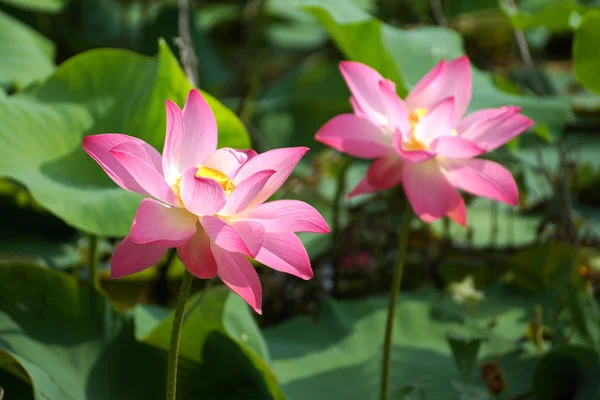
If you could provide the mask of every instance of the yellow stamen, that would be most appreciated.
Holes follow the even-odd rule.
[[[181,200],[180,194],[181,188],[180,190],[181,181],[182,177],[180,175],[176,180],[171,187],[172,190],[179,200],[180,203],[183,204]]]
[[[201,177],[213,179],[219,183],[225,192],[228,197],[231,194],[235,188],[235,185],[231,179],[224,173],[220,171],[206,166],[198,165],[198,170],[196,173],[196,177]]]
[[[426,114],[428,110],[425,108],[419,108],[414,110],[410,113],[408,117],[410,125],[411,131],[413,130],[422,117]]]
[[[402,147],[406,150],[412,151],[417,150],[426,150],[428,147],[422,143],[416,138],[414,134],[414,130],[420,119],[429,111],[425,108],[419,108],[412,111],[408,116],[411,131],[410,133],[410,137],[408,142],[404,142]]]

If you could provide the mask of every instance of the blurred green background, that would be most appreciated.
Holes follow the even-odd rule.
[[[275,198],[299,198],[318,208],[332,228],[332,235],[300,235],[311,256],[315,277],[306,282],[257,265],[264,291],[262,316],[253,315],[244,302],[217,282],[196,281],[183,336],[179,398],[184,399],[376,399],[378,391],[387,294],[395,255],[402,194],[396,190],[350,200],[343,198],[365,174],[368,164],[330,151],[313,139],[318,128],[336,114],[350,112],[349,93],[336,66],[342,58],[368,63],[394,82],[402,96],[437,62],[467,53],[473,66],[473,99],[469,111],[512,104],[536,122],[532,129],[488,156],[510,168],[521,189],[518,209],[468,196],[468,228],[445,221],[427,224],[414,220],[394,334],[391,389],[392,399],[543,399],[600,399],[600,158],[600,1],[588,0],[376,0],[270,0],[228,1],[190,0],[189,24],[197,64],[196,81],[209,99],[219,126],[219,147],[252,148],[260,152],[277,147],[308,145],[311,149]],[[165,130],[164,101],[167,97],[182,106],[191,85],[182,67],[177,0],[0,0],[0,353],[0,399],[163,399],[172,306],[184,267],[171,252],[158,266],[119,281],[107,280],[110,258],[118,241],[128,233],[140,196],[118,189],[80,146],[84,135],[115,132],[138,136],[162,151]],[[96,290],[87,269],[95,257],[100,261],[101,282]]]

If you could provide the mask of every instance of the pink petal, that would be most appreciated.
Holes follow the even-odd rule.
[[[220,214],[225,215],[234,215],[241,212],[254,202],[264,189],[270,178],[275,175],[276,171],[271,169],[257,172],[242,181],[234,190],[231,194]]]
[[[142,200],[138,209],[131,228],[130,236],[132,241],[137,244],[153,244],[165,247],[176,247],[187,241],[196,232],[196,223],[199,218],[185,209],[172,207],[152,199],[147,198]]]
[[[389,150],[391,143],[390,135],[386,133],[383,129],[375,125],[368,120],[351,114],[342,114],[336,116],[323,125],[316,134],[315,139],[337,150],[357,157],[366,159],[375,158],[385,155]]]
[[[514,206],[518,204],[519,198],[517,185],[509,171],[498,163],[492,161],[481,159],[468,159],[464,160],[447,160],[441,163],[442,170],[453,186],[478,196],[486,197],[506,203]]]
[[[401,148],[403,147],[398,147],[397,150],[398,153],[404,161],[411,163],[421,163],[429,160],[435,157],[435,153],[430,151],[424,150],[405,150]]]
[[[354,113],[357,117],[365,118],[369,118],[368,117],[362,109],[356,99],[352,96],[350,96],[349,100]]]
[[[275,270],[287,273],[301,278],[307,280],[314,276],[306,250],[300,240],[294,233],[288,232],[281,232],[274,234],[268,234],[262,247],[255,259],[260,262]]]
[[[372,193],[382,190],[380,189],[370,185],[368,182],[367,177],[364,177],[346,197],[348,199],[359,195]]]
[[[531,127],[535,123],[530,119],[520,114],[519,115],[520,107],[503,107],[501,108],[480,110],[469,115],[461,121],[457,128],[458,131],[462,136],[471,140],[479,146],[487,151],[494,150]]]
[[[236,217],[241,219],[255,221],[261,224],[267,232],[304,232],[329,233],[330,229],[325,221],[318,211],[308,204],[297,200],[279,200],[261,204],[247,210]]]
[[[224,191],[221,185],[213,179],[201,177],[196,177],[197,168],[189,168],[182,176],[180,187],[181,198],[187,210],[199,216],[210,215],[214,214],[221,210],[226,203],[227,199]]]
[[[456,191],[444,176],[436,162],[432,160],[424,163],[408,163],[404,165],[403,186],[408,199],[415,213],[425,222],[432,222],[446,215],[456,203]]]
[[[179,205],[177,198],[170,187],[165,180],[162,171],[162,167],[160,159],[156,160],[152,153],[157,152],[148,145],[131,142],[126,142],[110,148],[110,153],[131,175],[140,185],[145,191],[157,199],[172,205]]]
[[[260,193],[254,200],[252,205],[260,204],[266,200],[277,190],[281,187],[303,155],[309,150],[307,147],[295,147],[291,148],[283,148],[271,150],[256,156],[246,162],[235,177],[233,182],[237,185],[250,176],[258,172],[268,170],[275,170],[276,172],[268,181]]]
[[[180,108],[170,100],[166,100],[166,136],[163,151],[162,166],[165,179],[169,182],[174,182],[180,174],[178,167],[179,156],[181,145],[184,135],[184,130],[182,116]]]
[[[228,221],[228,224],[236,230],[246,245],[249,251],[249,256],[254,257],[257,255],[265,240],[266,230],[262,224],[256,221],[242,220],[237,221]]]
[[[181,260],[185,267],[195,276],[202,279],[209,279],[215,277],[217,273],[217,265],[210,247],[210,240],[200,224],[198,222],[196,232],[189,240],[178,248],[178,253]]]
[[[251,149],[247,149],[243,150],[234,150],[241,153],[243,153],[247,156],[247,160],[246,161],[251,159],[258,155],[257,154],[255,150]]]
[[[439,96],[444,87],[446,79],[446,64],[444,60],[442,60],[421,79],[410,92],[405,101],[408,112],[421,108],[428,109],[443,99],[443,98]]]
[[[367,180],[369,185],[382,189],[388,189],[393,187],[402,181],[403,161],[397,155],[393,154],[392,155],[375,160],[370,166],[367,173]]]
[[[412,163],[419,163],[427,161],[435,157],[435,153],[431,151],[427,150],[418,150],[406,149],[404,148],[403,135],[398,129],[393,136],[393,145],[397,153],[404,161]]]
[[[216,151],[204,161],[203,165],[220,171],[227,175],[231,179],[236,175],[240,167],[248,160],[248,156],[246,153],[229,148],[221,148]]]
[[[434,151],[426,150],[419,150],[405,149],[404,134],[397,130],[392,138],[392,142],[397,153],[403,161],[415,163],[418,162],[424,162],[432,159],[435,155]]]
[[[225,250],[244,254],[252,257],[256,255],[256,252],[252,253],[238,231],[219,218],[210,216],[206,216],[202,218],[201,223],[210,240]],[[264,239],[264,228],[263,230],[263,241]]]
[[[144,270],[158,263],[163,256],[168,248],[151,244],[135,244],[128,235],[118,246],[111,260],[111,265],[110,278],[119,278],[133,274]]]
[[[504,107],[482,109],[474,112],[461,119],[461,121],[457,124],[456,128],[459,135],[468,137],[472,134],[471,130],[476,129],[482,124],[487,123],[498,118],[501,120],[520,112],[521,108],[517,106],[502,106]]]
[[[458,122],[465,113],[470,103],[472,92],[472,84],[470,64],[467,56],[461,56],[447,63],[445,67],[446,73],[446,77],[443,88],[438,95],[440,99],[449,97],[453,97],[455,102],[454,118],[454,125]]]
[[[373,122],[378,124],[385,122],[385,108],[381,94],[379,83],[385,79],[374,69],[362,63],[349,61],[342,61],[339,65],[340,71],[348,86],[356,102],[364,114]],[[395,91],[395,85],[388,81],[387,85],[393,85],[392,90]]]
[[[414,137],[419,141],[425,144],[429,144],[434,139],[440,136],[444,136],[449,135],[454,127],[454,117],[455,113],[454,98],[446,98],[432,107],[419,121],[414,128]]]
[[[410,132],[410,125],[406,108],[404,101],[397,95],[395,91],[387,85],[385,80],[379,82],[383,104],[385,109],[385,113],[388,119],[388,124],[394,131],[397,129],[404,133]]]
[[[440,136],[433,140],[430,146],[433,151],[438,155],[449,158],[472,158],[481,155],[487,151],[479,147],[472,141],[466,138],[458,136]]]
[[[217,142],[217,127],[215,117],[210,107],[198,90],[192,89],[188,95],[182,114],[184,129],[184,134],[181,144],[179,159],[179,171],[183,171],[202,163],[216,150]]]
[[[454,191],[455,195],[454,198],[451,198],[451,205],[449,210],[447,216],[451,219],[464,227],[466,226],[467,218],[467,212],[464,200],[458,192]]]
[[[83,139],[82,147],[103,169],[116,184],[125,189],[134,192],[144,195],[150,195],[147,191],[143,189],[133,176],[116,160],[110,152],[110,149],[120,144],[130,142],[137,144],[145,143],[137,138],[121,134],[101,134],[99,135],[88,136]]]
[[[218,268],[218,274],[221,279],[229,288],[243,299],[259,314],[261,314],[262,290],[259,278],[254,268],[244,255],[237,253],[231,253],[222,249],[214,243],[211,243],[211,249]]]

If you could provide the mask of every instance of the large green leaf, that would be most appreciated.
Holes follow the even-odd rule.
[[[112,132],[119,132],[139,137],[162,151],[165,132],[165,117],[164,102],[167,97],[182,106],[191,86],[167,46],[162,42],[157,58],[152,59],[121,50],[93,50],[77,56],[62,64],[51,77],[31,92],[14,95],[0,101],[0,169],[2,173],[24,184],[40,204],[73,226],[99,235],[120,236],[127,234],[140,197],[117,187],[82,149],[81,144],[84,135]],[[217,118],[220,147],[248,148],[249,139],[243,124],[233,113],[212,97],[205,94]]]
[[[221,286],[199,294],[191,298],[188,303],[188,313],[190,307],[198,301],[201,301],[186,318],[181,341],[181,353],[193,360],[202,361],[201,351],[205,344],[207,336],[210,331],[217,330],[233,338],[267,361],[270,357],[266,345],[258,327],[246,303],[238,295],[233,295],[228,288]],[[167,350],[169,346],[170,335],[173,315],[163,308],[145,305],[137,305],[133,312],[136,323],[136,335],[137,339],[151,345]]]
[[[124,399],[164,399],[167,352],[139,342],[134,338],[134,319],[130,317],[123,318],[114,312],[107,300],[86,286],[81,287],[71,276],[52,270],[23,265],[0,267],[0,369],[4,369],[32,384],[35,400]],[[204,329],[197,338],[204,344],[197,350],[202,352],[202,362],[197,362],[183,354],[180,360],[178,395],[179,399],[218,398],[270,399],[278,397],[273,378],[264,374],[257,366],[258,355],[254,354],[250,357],[245,349],[221,329]],[[8,398],[27,399],[15,395],[23,392],[23,385],[13,378],[1,382]],[[244,319],[233,318],[235,323],[245,324]],[[135,323],[144,323],[136,317]]]
[[[517,351],[517,339],[523,336],[532,306],[542,298],[525,296],[506,288],[496,288],[486,293],[486,300],[479,304],[474,317],[470,318],[446,297],[440,301],[438,294],[431,290],[424,290],[416,294],[402,294],[397,307],[393,339],[391,378],[391,398],[396,398],[405,389],[417,387],[423,391],[426,399],[459,398],[452,382],[461,382],[461,375],[453,359],[447,334],[474,340],[483,339],[477,360],[491,359],[498,360],[514,393],[530,390],[535,357]],[[356,301],[326,301],[316,318],[300,317],[264,332],[270,349],[274,368],[286,393],[292,399],[371,399],[377,397],[380,375],[381,353],[387,306],[387,298],[370,298]],[[474,381],[481,388],[481,379]]]
[[[502,0],[499,5],[513,26],[523,30],[542,27],[555,32],[560,32],[572,30],[576,25],[583,14],[587,12],[588,8],[579,4],[574,0],[553,0],[540,3],[540,7],[534,10],[522,10],[508,6]]]
[[[0,0],[2,2],[10,5],[16,7],[26,10],[31,11],[36,11],[52,13],[56,13],[60,11],[70,0]]]
[[[350,3],[339,0],[297,0],[297,4],[307,10],[323,24],[345,55],[350,59],[368,64],[378,70],[384,76],[396,82],[400,94],[404,94],[431,68],[442,58],[451,59],[459,56],[464,53],[461,37],[457,33],[445,28],[433,27],[421,27],[409,30],[398,29],[383,23]],[[566,99],[536,99],[504,93],[495,87],[487,73],[473,67],[473,93],[470,111],[488,107],[498,107],[504,105],[520,105],[523,109],[523,113],[539,123],[545,122],[554,131],[561,131],[570,115],[569,104]]]
[[[45,77],[53,71],[54,67],[53,61],[55,48],[53,43],[37,32],[21,22],[0,11],[0,53],[2,57],[0,64],[0,86],[16,85],[20,87],[25,86],[34,81]]]
[[[588,13],[581,22],[575,34],[573,45],[573,50],[574,72],[578,80],[588,89],[600,94],[600,79],[597,72],[600,68],[600,55],[597,50],[597,45],[600,38],[600,11],[594,11]]]
[[[180,354],[196,362],[209,362],[217,352],[207,352],[207,346],[211,345],[212,336],[217,333],[227,337],[235,342],[241,351],[237,358],[245,358],[240,361],[252,366],[249,370],[259,379],[265,382],[264,391],[264,398],[279,398],[284,397],[278,386],[274,375],[267,363],[270,357],[267,346],[257,325],[246,303],[238,295],[233,295],[228,288],[222,286],[209,290],[206,294],[201,293],[191,298],[188,303],[187,312],[191,312],[185,319],[180,346]],[[133,312],[136,326],[135,334],[138,341],[166,350],[169,348],[173,314],[162,308],[143,305],[137,305]],[[200,304],[191,311],[190,308],[200,300]],[[237,379],[232,375],[231,379]]]

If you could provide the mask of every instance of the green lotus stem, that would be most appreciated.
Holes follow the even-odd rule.
[[[193,277],[187,270],[185,270],[178,299],[174,313],[168,360],[167,385],[167,400],[176,400],[177,373],[180,342],[182,328],[185,311],[185,306],[190,293]]]
[[[95,235],[89,235],[88,255],[89,277],[89,281],[92,287],[97,290],[99,289],[98,264],[98,237]]]
[[[392,284],[389,301],[385,333],[381,383],[380,400],[388,400],[389,396],[390,367],[391,361],[392,338],[396,305],[399,295],[407,246],[410,224],[412,217],[412,211],[409,203],[407,201],[405,210],[402,217],[402,221],[398,231],[399,237],[398,253],[394,269]]]

